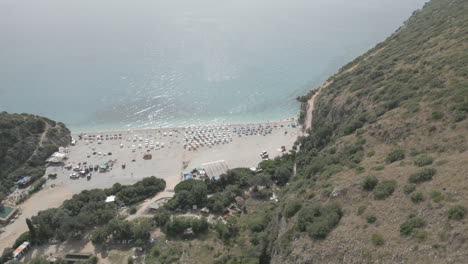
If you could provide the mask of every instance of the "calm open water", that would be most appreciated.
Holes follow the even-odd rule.
[[[305,94],[307,90],[318,86],[340,67],[390,35],[417,9],[422,7],[424,0],[235,0],[154,0],[150,1],[88,0],[73,1],[53,0],[30,1],[0,0],[0,111],[40,114],[65,123],[74,131],[152,127],[219,122],[241,122],[275,120],[297,116],[299,105],[295,100],[296,96]]]

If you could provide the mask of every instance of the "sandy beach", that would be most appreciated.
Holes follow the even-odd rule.
[[[63,164],[75,167],[82,164],[97,166],[112,161],[113,165],[105,172],[92,171],[90,179],[86,177],[79,177],[72,179],[70,175],[76,172],[63,166],[51,166],[47,168],[46,174],[57,174],[57,178],[47,180],[45,187],[21,206],[22,213],[13,224],[6,226],[4,233],[0,234],[0,248],[10,246],[21,233],[27,231],[25,219],[34,215],[39,211],[59,206],[64,200],[83,190],[98,188],[107,188],[118,182],[122,184],[132,184],[145,177],[154,176],[165,179],[167,186],[163,196],[172,196],[172,190],[182,179],[181,174],[209,162],[224,160],[229,168],[244,167],[256,167],[262,160],[259,153],[267,151],[271,159],[282,154],[281,147],[285,146],[286,152],[290,150],[301,131],[300,127],[293,125],[296,121],[286,120],[284,121],[243,124],[231,124],[204,126],[116,131],[104,131],[89,133],[73,133],[72,136],[76,141],[75,145],[67,147],[67,158]],[[151,200],[158,199],[162,194],[144,203],[137,215],[143,212]],[[152,159],[142,159],[147,152],[152,155]],[[260,126],[264,132],[253,133],[252,131],[260,131]],[[195,150],[190,144],[198,144]],[[97,136],[102,136],[103,140],[97,140]]]

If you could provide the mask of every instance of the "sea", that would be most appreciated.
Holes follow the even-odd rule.
[[[426,1],[420,0],[239,0],[149,0],[133,1],[111,0],[82,0],[78,1],[48,0],[34,1],[0,0],[0,111],[38,114],[64,123],[74,132],[179,126],[236,122],[258,122],[287,119],[299,115],[299,104],[295,98],[319,86],[342,66],[385,39],[399,28],[414,11],[421,8]]]

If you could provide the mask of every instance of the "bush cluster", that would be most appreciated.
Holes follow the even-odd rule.
[[[385,180],[378,183],[373,192],[374,194],[374,199],[379,200],[383,200],[392,195],[395,190],[396,186],[396,181],[392,180]]]
[[[433,201],[436,202],[442,202],[440,201],[444,200],[444,196],[442,192],[439,190],[434,189],[434,190],[431,191],[430,195]]]
[[[297,200],[294,200],[288,203],[287,204],[284,210],[284,214],[286,218],[290,218],[294,216],[301,208],[303,203]]]
[[[364,190],[367,191],[371,191],[375,188],[379,181],[377,177],[373,175],[368,175],[361,181],[361,185]]]
[[[415,157],[413,161],[415,165],[421,167],[429,165],[431,165],[433,162],[434,161],[432,157],[426,154],[420,154]]]
[[[219,238],[223,240],[226,244],[227,243],[232,239],[238,235],[239,229],[237,218],[233,216],[231,216],[226,219],[226,223],[220,220],[216,221],[214,228],[217,233]]]
[[[410,183],[419,183],[428,181],[432,180],[432,178],[436,173],[436,169],[432,168],[423,168],[418,171],[410,175],[408,180],[409,180]]]
[[[334,203],[323,205],[316,203],[305,205],[299,212],[297,226],[299,231],[303,232],[307,232],[312,238],[317,239],[324,239],[328,234],[339,222],[343,214],[341,207],[338,204]]]
[[[196,235],[208,232],[209,225],[206,218],[202,217],[201,219],[189,217],[173,217],[173,219],[165,224],[163,229],[167,235],[173,237],[182,236],[187,229],[191,228],[195,236]]]
[[[73,196],[71,199],[64,201],[62,205],[58,208],[49,209],[39,212],[37,216],[33,216],[31,220],[27,219],[30,234],[32,242],[41,243],[53,238],[61,240],[64,240],[70,237],[78,237],[91,228],[101,226],[107,223],[117,215],[117,204],[105,202],[107,196],[112,195],[116,195],[119,202],[127,204],[128,202],[137,201],[153,196],[158,192],[163,190],[165,186],[165,181],[154,177],[148,177],[132,185],[122,185],[118,183],[114,184],[112,188],[101,190],[102,189],[86,190]]]
[[[405,158],[405,155],[404,150],[400,149],[396,149],[398,150],[394,150],[387,154],[386,160],[388,163],[392,163],[396,161],[401,160]]]
[[[411,195],[411,198],[412,202],[416,203],[420,203],[420,202],[424,201],[425,198],[422,192],[416,192]]]
[[[400,234],[404,236],[408,236],[412,234],[417,229],[422,228],[426,226],[426,222],[423,218],[417,217],[409,217],[405,222],[400,225]]]
[[[404,193],[408,195],[409,194],[413,192],[414,190],[415,192],[416,186],[415,184],[406,184],[403,188]]]
[[[376,222],[377,221],[377,217],[374,215],[368,215],[366,218],[367,223],[371,224]]]
[[[465,216],[467,211],[465,207],[461,205],[457,205],[452,207],[448,210],[448,219],[453,220],[462,220]]]
[[[132,240],[136,245],[141,246],[147,243],[150,238],[150,233],[152,226],[149,219],[140,219],[133,221],[129,221],[117,218],[114,218],[105,225],[97,229],[92,233],[91,240],[94,244],[105,244],[110,238],[115,241]]]
[[[373,233],[371,237],[371,240],[374,246],[382,246],[385,242],[383,235],[380,233]]]

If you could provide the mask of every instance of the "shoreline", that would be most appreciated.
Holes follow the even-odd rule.
[[[144,128],[136,128],[120,129],[112,130],[114,129],[105,130],[89,131],[77,132],[71,131],[72,136],[77,135],[75,136],[81,135],[109,133],[125,133],[135,131],[150,131],[159,130],[163,131],[184,130],[190,127],[195,127],[218,126],[246,126],[266,124],[282,124],[295,123],[300,126],[301,125],[297,123],[298,119],[297,117],[292,117],[288,119],[278,120],[257,121],[253,122],[231,122],[233,123],[228,122],[207,124],[194,125],[180,126],[164,127]]]

